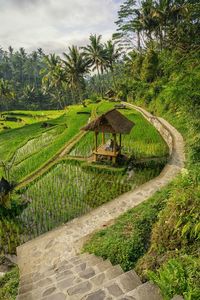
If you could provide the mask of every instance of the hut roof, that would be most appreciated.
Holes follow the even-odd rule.
[[[3,177],[2,178],[0,181],[0,194],[6,194],[11,191],[12,188],[9,182]]]
[[[114,133],[128,134],[131,130],[135,124],[131,121],[129,120],[123,115],[118,111],[115,109],[113,109],[102,115],[84,127],[83,126],[82,130],[89,131],[101,132]]]

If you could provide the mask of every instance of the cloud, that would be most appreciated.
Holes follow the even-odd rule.
[[[23,47],[29,51],[41,47],[47,52],[54,52],[61,53],[67,49],[67,47],[73,44],[82,45],[87,43],[90,34],[93,33],[102,34],[105,40],[106,39],[110,38],[115,30],[115,26],[114,22],[117,17],[117,11],[120,4],[118,0],[34,0],[0,0],[0,17],[2,26],[0,28],[0,42],[2,47],[6,48],[10,45],[16,48]]]

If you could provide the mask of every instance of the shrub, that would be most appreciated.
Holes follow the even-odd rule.
[[[200,288],[199,284],[200,280],[200,259],[195,259],[189,256],[184,256],[175,259],[171,259],[164,264],[157,272],[149,272],[148,274],[150,279],[159,286],[163,295],[164,300],[169,300],[175,295],[183,295],[185,300],[198,300],[200,296]]]
[[[165,208],[160,214],[158,222],[153,227],[151,238],[151,247],[145,256],[138,261],[136,268],[137,272],[141,275],[143,279],[147,278],[148,269],[154,271],[160,267],[170,258],[177,257],[183,254],[197,256],[200,243],[200,225],[199,204],[200,195],[199,180],[195,171],[190,171],[184,170],[179,178],[175,181],[171,190],[169,199]]]

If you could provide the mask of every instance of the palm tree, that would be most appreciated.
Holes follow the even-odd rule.
[[[100,90],[102,97],[103,95],[103,89],[101,81],[100,73],[100,71],[102,75],[104,71],[106,66],[106,52],[102,43],[101,42],[102,36],[100,35],[97,36],[96,34],[94,35],[90,35],[89,41],[90,39],[90,44],[85,47],[82,48],[84,52],[85,57],[87,58],[90,64],[90,67],[92,67],[92,71],[97,71],[98,76],[99,78],[100,86]]]
[[[142,34],[144,30],[144,25],[142,19],[142,14],[140,9],[134,9],[134,12],[135,16],[133,20],[132,19],[132,24],[135,34],[136,32],[137,38],[137,49],[140,53],[142,48],[141,46],[142,42],[142,40],[141,42],[142,38]]]
[[[7,110],[8,110],[8,101],[14,98],[14,92],[12,87],[9,81],[2,79],[0,79],[0,101],[1,99],[3,106],[4,104]]]
[[[140,15],[139,20],[144,31],[148,40],[148,41],[152,41],[152,35],[155,30],[155,27],[157,27],[157,22],[153,16],[154,8],[154,4],[153,0],[147,0],[143,2],[142,3],[140,11]]]
[[[88,73],[89,73],[89,66],[90,62],[89,61],[84,55],[82,52],[80,52],[77,46],[73,46],[68,48],[69,49],[69,53],[63,53],[63,54],[65,58],[63,61],[66,76],[68,85],[71,90],[73,99],[74,97],[74,92],[78,92],[79,98],[82,103],[82,94],[84,83],[84,75]]]
[[[116,42],[113,42],[112,40],[108,40],[104,47],[105,48],[106,58],[107,66],[110,70],[112,74],[114,86],[116,89],[116,82],[114,72],[114,65],[116,61],[117,61],[121,54],[119,47],[117,50],[116,46]]]
[[[14,50],[15,49],[11,47],[13,46],[9,46],[8,49],[10,57],[12,57]]]
[[[38,48],[37,51],[40,57],[44,56],[44,53],[42,48]]]
[[[63,70],[60,58],[54,54],[52,54],[48,56],[44,56],[45,69],[42,69],[41,74],[43,75],[42,84],[44,94],[49,93],[50,93],[53,98],[59,102],[60,108],[64,108],[65,104],[63,98],[63,91],[65,87],[66,79],[64,70]]]

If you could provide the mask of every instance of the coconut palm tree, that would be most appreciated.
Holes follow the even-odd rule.
[[[98,76],[100,84],[100,90],[102,97],[103,95],[103,90],[100,73],[101,73],[102,75],[106,68],[106,52],[104,48],[104,46],[101,41],[102,37],[101,35],[95,35],[90,35],[89,41],[90,39],[90,44],[85,47],[82,47],[84,55],[89,62],[90,63],[90,67],[92,67],[92,71],[97,71]]]
[[[84,84],[84,75],[88,73],[89,73],[89,66],[90,62],[78,48],[77,46],[73,46],[68,48],[69,52],[67,53],[63,53],[65,59],[63,61],[64,68],[68,85],[72,93],[72,97],[74,98],[74,92],[77,92],[79,96],[79,99],[82,103],[82,95]]]
[[[65,73],[62,67],[61,61],[59,57],[54,54],[50,54],[52,55],[46,56],[44,58],[45,67],[41,72],[42,76],[43,74],[42,85],[44,94],[49,93],[53,98],[59,102],[60,108],[64,108],[65,104],[63,98],[63,93],[65,88],[66,80]]]
[[[111,40],[110,40],[104,45],[106,56],[106,61],[108,69],[111,71],[113,79],[114,86],[116,89],[116,82],[114,72],[114,65],[119,58],[121,54],[120,51],[120,49],[116,47],[116,42],[114,42]]]

